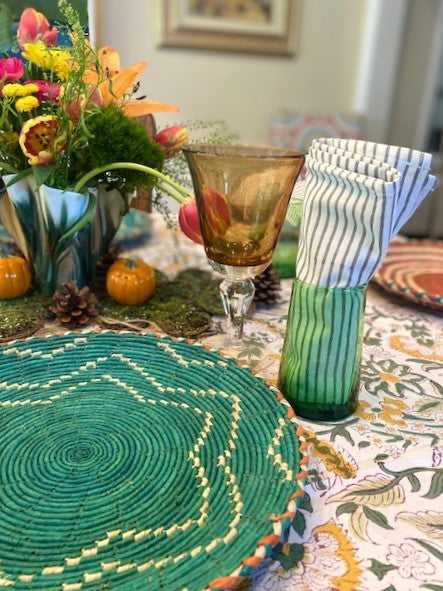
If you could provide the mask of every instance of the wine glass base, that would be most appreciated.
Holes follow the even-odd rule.
[[[207,337],[202,339],[204,344],[215,350],[221,351],[228,356],[237,357],[239,353],[245,348],[245,344],[242,339],[233,339],[225,332],[220,332]]]
[[[213,269],[229,281],[233,282],[242,281],[245,279],[252,278],[263,272],[269,265],[271,261],[267,261],[258,265],[250,266],[241,266],[225,265],[210,259],[208,260]]]

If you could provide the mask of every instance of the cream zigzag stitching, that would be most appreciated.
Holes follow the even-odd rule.
[[[272,456],[274,465],[276,465],[279,469],[279,470],[285,474],[285,480],[292,481],[294,480],[295,476],[293,471],[289,469],[289,467],[287,463],[283,461],[280,453],[276,454],[275,451],[275,447],[281,447],[281,441],[284,435],[283,428],[288,426],[286,422],[281,416],[278,421],[280,426],[275,429],[275,436],[272,440],[272,445],[268,445],[268,457]]]
[[[8,348],[3,351],[3,355],[10,355],[14,354],[20,357],[28,356],[32,358],[35,357],[39,357],[43,359],[52,359],[56,356],[64,352],[68,349],[73,349],[77,347],[77,345],[87,343],[87,338],[79,337],[75,338],[73,342],[69,342],[59,348],[53,349],[51,353],[44,354],[42,351],[33,351],[30,347],[29,349],[21,350],[17,347]]]

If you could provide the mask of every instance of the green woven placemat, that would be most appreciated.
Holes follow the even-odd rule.
[[[270,552],[292,520],[304,485],[306,456],[302,430],[293,423],[293,412],[278,392],[235,361],[183,340],[107,332],[62,335],[14,342],[0,348],[0,585],[19,590],[168,590],[232,589]]]

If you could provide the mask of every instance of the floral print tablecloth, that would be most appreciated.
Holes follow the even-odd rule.
[[[251,581],[240,588],[252,591],[414,591],[420,589],[443,590],[443,314],[410,304],[384,292],[377,287],[368,286],[365,333],[359,404],[355,415],[337,423],[321,424],[299,419],[308,432],[310,484],[306,488],[307,494],[294,520],[286,542],[278,546]],[[277,306],[255,310],[248,320],[245,331],[245,345],[238,357],[260,374],[276,384],[292,281],[286,280],[282,282],[281,301]],[[179,234],[166,230],[160,218],[153,216],[153,231],[147,244],[133,251],[171,275],[186,267],[208,267],[202,249]],[[216,335],[201,339],[217,349],[222,347],[221,318],[215,321]]]

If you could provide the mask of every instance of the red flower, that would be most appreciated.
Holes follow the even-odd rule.
[[[32,8],[26,8],[23,12],[21,16],[17,32],[17,37],[19,45],[23,50],[25,43],[41,40],[48,46],[54,46],[57,41],[57,27],[50,28],[49,23],[45,16]]]
[[[204,210],[208,225],[214,233],[221,236],[225,234],[230,224],[230,211],[226,196],[209,187],[204,187],[202,191],[202,196],[204,203]]]
[[[5,83],[16,82],[24,75],[24,67],[22,61],[19,59],[14,57],[10,58],[0,59],[0,83],[2,87]]]
[[[60,95],[61,89],[60,85],[43,80],[28,80],[24,82],[24,85],[35,84],[39,89],[37,93],[34,93],[34,95],[40,102],[51,101],[55,101]]]
[[[196,203],[194,198],[191,198],[181,205],[178,218],[180,228],[186,236],[198,244],[202,244],[199,218]]]
[[[19,143],[23,152],[28,158],[28,163],[32,166],[49,163],[54,160],[54,153],[63,149],[66,138],[59,137],[57,118],[50,115],[43,115],[27,120],[22,127],[19,138]]]
[[[188,144],[189,136],[187,128],[180,125],[176,125],[164,129],[158,132],[154,137],[154,141],[164,147],[166,159],[176,155],[187,142]]]

